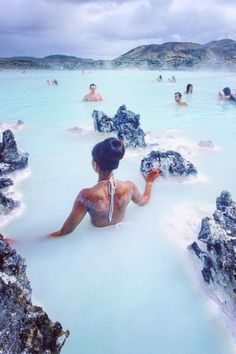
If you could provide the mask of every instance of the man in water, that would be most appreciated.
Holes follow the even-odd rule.
[[[180,92],[176,92],[174,96],[175,100],[176,103],[181,106],[188,106],[188,105],[187,103],[182,101],[182,94]]]
[[[91,218],[92,224],[97,227],[103,227],[117,224],[123,220],[127,206],[131,200],[139,206],[145,205],[150,199],[153,181],[159,176],[160,170],[157,169],[152,171],[147,175],[143,175],[146,183],[145,191],[142,195],[132,181],[122,181],[116,180],[113,174],[113,170],[118,168],[119,162],[123,157],[125,152],[125,148],[122,141],[115,138],[109,138],[95,145],[92,151],[92,165],[95,171],[98,175],[98,181],[96,185],[91,188],[83,189],[78,195],[74,203],[73,209],[60,230],[50,235],[55,237],[62,236],[73,232],[88,212]]]
[[[96,92],[96,90],[97,86],[93,83],[91,84],[90,84],[89,88],[90,92],[86,95],[84,96],[83,101],[99,101],[103,100],[103,98],[101,94]]]
[[[220,91],[218,95],[219,99],[219,100],[223,100],[227,101],[227,100],[236,102],[236,97],[232,95],[231,90],[229,87],[225,87],[223,90],[223,95]]]

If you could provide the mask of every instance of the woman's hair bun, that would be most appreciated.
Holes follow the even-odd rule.
[[[120,140],[116,138],[109,138],[95,145],[92,152],[93,159],[97,162],[100,168],[105,171],[110,171],[117,168],[119,164],[119,159],[120,161],[123,157],[125,152],[125,148],[123,142]]]

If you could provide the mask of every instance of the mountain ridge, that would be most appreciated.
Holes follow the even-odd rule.
[[[112,60],[98,60],[67,55],[59,54],[53,54],[40,58],[28,56],[16,56],[8,58],[0,58],[0,69],[51,69],[82,70],[107,69],[119,69],[134,68],[154,70],[157,69],[182,69],[217,68],[221,68],[236,69],[236,41],[229,39],[213,40],[205,44],[201,44],[190,42],[167,42],[160,44],[149,44],[136,47]]]

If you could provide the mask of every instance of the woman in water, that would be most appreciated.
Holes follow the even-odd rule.
[[[228,100],[236,102],[236,97],[233,96],[231,92],[231,89],[229,87],[225,87],[223,90],[223,95],[220,91],[218,95],[220,100]]]
[[[103,227],[117,224],[123,220],[127,206],[131,200],[139,206],[145,205],[150,199],[153,181],[159,176],[160,170],[157,169],[152,171],[147,175],[143,175],[146,183],[145,191],[142,195],[132,181],[120,181],[115,179],[113,171],[119,167],[119,162],[123,157],[125,152],[125,148],[122,141],[115,138],[109,138],[95,145],[92,151],[92,165],[94,170],[98,175],[98,181],[96,185],[90,188],[83,189],[78,195],[74,203],[73,209],[60,230],[51,234],[53,237],[62,236],[71,233],[78,225],[82,220],[88,211],[92,224],[97,227]]]
[[[187,85],[186,89],[185,94],[192,94],[193,92],[193,85],[191,84],[187,84]]]

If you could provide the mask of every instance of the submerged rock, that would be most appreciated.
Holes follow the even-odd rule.
[[[142,159],[140,168],[141,172],[147,174],[152,170],[156,168],[160,168],[162,175],[166,176],[171,175],[177,176],[181,176],[185,175],[185,176],[197,174],[197,171],[194,165],[190,162],[186,160],[177,152],[169,150],[170,151],[163,152],[157,151],[153,151],[146,156],[146,157]]]
[[[33,305],[31,301],[31,295],[32,291],[26,273],[26,267],[24,259],[16,253],[3,238],[0,234],[0,353],[11,354],[16,353],[33,353],[38,354],[45,353],[59,353],[69,333],[68,331],[63,331],[61,324],[58,322],[52,322],[41,307]]]
[[[0,142],[0,175],[7,174],[16,170],[24,168],[28,165],[28,155],[27,153],[23,153],[18,151],[16,141],[15,141],[13,133],[9,129],[3,132],[3,139],[1,144]]]
[[[81,134],[87,132],[87,130],[83,128],[75,126],[76,127],[68,128],[67,130],[72,133],[79,134]]]
[[[212,218],[207,217],[202,220],[201,228],[198,237],[199,243],[195,242],[187,248],[192,251],[202,260],[203,264],[202,274],[204,279],[207,283],[216,283],[229,294],[232,299],[236,302],[235,292],[236,290],[236,203],[233,201],[229,192],[223,191],[220,196],[216,200],[216,205],[217,209],[214,213]],[[201,248],[199,245],[201,242]]]
[[[127,147],[142,147],[146,146],[145,139],[145,135],[144,131],[140,127],[140,115],[134,113],[134,112],[127,110],[125,105],[119,106],[119,108],[114,118],[109,117],[101,111],[93,111],[92,115],[94,122],[94,127],[96,131],[104,133],[116,132],[119,139],[123,140]]]
[[[210,140],[202,140],[200,141],[199,141],[198,145],[200,148],[209,149],[214,149],[215,147],[212,141]]]

